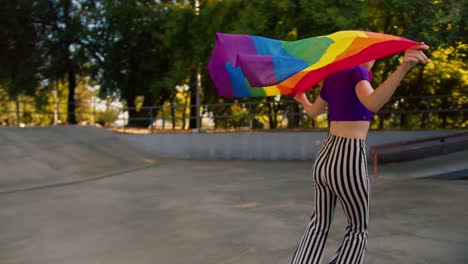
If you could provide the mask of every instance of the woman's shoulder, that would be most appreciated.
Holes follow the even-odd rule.
[[[328,76],[324,81],[324,86],[327,86],[332,85],[336,83],[339,83],[339,85],[343,85],[342,82],[349,82],[347,81],[363,78],[368,79],[372,79],[371,74],[365,67],[361,66],[355,66],[339,71]]]
[[[358,65],[359,66],[355,66],[349,69],[354,73],[354,72],[359,73],[367,73],[368,71],[364,66]]]
[[[329,76],[327,79],[340,79],[346,76],[347,75],[349,75],[356,70],[355,68],[360,66],[356,66],[354,67],[348,68],[334,73],[330,75]]]
[[[372,81],[373,76],[371,71],[365,67],[363,66],[356,66],[351,69],[351,75],[353,80],[356,81],[362,80],[365,79],[369,81]]]

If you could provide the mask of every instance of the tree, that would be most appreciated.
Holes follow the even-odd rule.
[[[428,53],[440,65],[447,64],[457,64],[457,61],[463,61],[467,51],[460,43],[466,43],[467,29],[466,23],[463,18],[467,3],[466,1],[445,1],[423,0],[418,1],[387,0],[369,3],[369,20],[371,29],[385,33],[402,36],[419,41],[423,41],[430,45],[432,50],[456,48],[456,52],[452,52],[451,56],[441,56],[441,53]],[[460,84],[461,74],[454,73],[450,75],[436,74],[428,70],[431,66],[423,66],[419,65],[410,72],[396,91],[395,96],[447,95],[456,91]],[[424,123],[413,123],[405,110],[418,109],[427,109],[433,103],[425,99],[414,101],[401,101],[386,105],[384,109],[391,110],[400,110],[397,120],[401,128],[427,127]],[[375,83],[379,85],[400,63],[400,59],[397,55],[377,61],[374,71]],[[392,117],[385,115],[380,118],[378,127],[383,129],[384,119]],[[456,107],[447,103],[444,107],[448,109]],[[435,75],[440,79],[434,80]],[[460,73],[462,68],[456,70]],[[440,82],[446,85],[440,86]],[[425,121],[428,117],[422,117]]]
[[[0,23],[3,27],[0,27],[0,86],[4,87],[9,98],[16,101],[17,115],[17,120],[19,120],[19,104],[18,97],[22,94],[33,94],[38,82],[37,73],[39,60],[37,49],[37,36],[32,19],[32,6],[30,1],[22,0],[17,1],[7,0],[0,5]]]
[[[196,37],[198,18],[195,11],[195,7],[193,1],[190,3],[170,6],[170,19],[167,24],[166,31],[166,46],[172,50],[169,54],[170,66],[169,70],[163,79],[165,87],[172,90],[171,99],[175,98],[175,87],[179,85],[188,87],[190,101],[184,101],[185,105],[189,104],[189,128],[196,128],[196,110],[195,106],[196,102],[197,70],[199,69],[200,61],[197,51],[202,43],[198,42]],[[183,112],[185,117],[185,106]]]
[[[93,77],[101,86],[101,97],[116,95],[124,100],[129,112],[129,126],[146,126],[150,124],[149,116],[157,117],[157,110],[150,114],[149,109],[138,109],[136,100],[142,97],[144,106],[160,105],[169,98],[171,91],[166,84],[165,77],[170,67],[170,57],[171,51],[165,44],[165,33],[169,12],[166,1],[159,2],[151,1],[117,1],[103,0],[97,7],[93,16],[91,33],[88,38],[90,55],[93,56]]]
[[[93,1],[81,0],[36,0],[33,5],[35,22],[40,34],[40,46],[43,64],[41,71],[43,79],[47,79],[53,81],[67,80],[68,88],[68,108],[67,121],[71,124],[76,124],[75,107],[75,92],[78,76],[85,75],[88,58],[85,55],[85,47],[82,40],[86,34],[85,19],[90,7]]]

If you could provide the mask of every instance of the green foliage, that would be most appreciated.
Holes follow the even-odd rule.
[[[85,53],[85,39],[87,35],[87,18],[94,1],[90,0],[38,0],[33,2],[33,18],[40,38],[39,47],[41,50],[42,66],[40,70],[43,79],[51,81],[67,81],[68,85],[68,109],[67,121],[72,124],[76,124],[75,107],[75,89],[77,85],[77,79],[87,74],[88,66],[88,58]]]
[[[106,99],[105,109],[103,110],[96,111],[96,123],[108,127],[112,127],[114,124],[118,119],[121,112],[120,109],[111,106],[112,100],[108,100],[110,99],[109,97],[107,101]]]
[[[36,32],[31,18],[32,12],[31,1],[23,0],[4,0],[0,6],[0,85],[2,85],[9,98],[13,99],[22,94],[33,94],[38,83],[36,74],[38,65],[38,53],[36,47],[37,41]]]
[[[139,96],[143,97],[146,106],[162,103],[169,98],[172,89],[176,82],[168,76],[176,75],[171,70],[171,58],[172,54],[168,45],[172,44],[167,38],[167,25],[171,12],[166,3],[150,1],[118,1],[102,0],[96,8],[95,13],[90,20],[94,26],[90,31],[89,43],[89,52],[94,55],[93,60],[94,64],[93,77],[101,86],[101,97],[116,95],[126,101],[126,105],[130,108],[130,117],[137,117],[141,115],[148,115],[147,111],[134,111],[135,99]],[[147,126],[149,120],[142,122],[136,121],[131,124]]]
[[[387,104],[383,112],[375,117],[372,128],[390,128],[397,127],[405,129],[444,127],[467,127],[465,112],[447,113],[449,109],[467,109],[467,30],[466,21],[468,1],[446,0],[386,0],[366,1],[344,0],[337,1],[309,0],[200,0],[200,10],[196,11],[194,1],[110,0],[6,0],[0,7],[0,98],[13,101],[0,103],[0,111],[14,113],[0,118],[12,121],[17,120],[15,99],[21,98],[35,101],[19,107],[32,114],[19,115],[26,122],[50,125],[53,109],[53,85],[57,83],[60,119],[64,119],[67,112],[74,112],[72,120],[94,122],[94,116],[84,112],[95,112],[85,102],[93,95],[87,90],[88,80],[99,86],[99,97],[122,100],[129,111],[130,118],[161,117],[170,120],[175,126],[186,128],[185,120],[194,120],[194,109],[188,106],[195,103],[196,72],[201,68],[202,103],[228,103],[234,101],[218,97],[205,67],[214,45],[216,32],[253,34],[285,40],[293,40],[328,34],[341,30],[366,27],[373,31],[393,34],[428,43],[432,47],[429,53],[432,63],[426,66],[416,66],[405,78],[396,93],[395,99]],[[214,122],[217,127],[242,127],[248,125],[254,115],[257,119],[257,125],[271,128],[284,126],[297,127],[309,126],[323,128],[327,123],[326,116],[316,120],[302,119],[294,115],[299,109],[296,103],[288,103],[285,97],[265,98],[261,104],[226,107],[205,107],[206,114],[229,116]],[[400,63],[399,56],[393,56],[378,61],[374,67],[374,88],[386,79]],[[108,125],[112,124],[119,111],[108,109],[98,115],[99,120]],[[137,109],[139,98],[143,106],[164,105],[164,109],[151,112],[146,108]],[[147,126],[152,120],[140,121],[134,118],[130,125]],[[319,85],[308,93],[311,100],[315,99],[319,90]],[[430,115],[422,111],[428,109],[439,111]],[[238,102],[248,103],[259,99],[243,99]],[[175,87],[184,87],[184,92],[178,91]],[[446,99],[440,95],[449,95],[451,99]],[[37,112],[48,112],[40,117]],[[422,99],[415,96],[430,96]],[[395,113],[386,114],[386,109]],[[416,110],[422,113],[408,113]]]

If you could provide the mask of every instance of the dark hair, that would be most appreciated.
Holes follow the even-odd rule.
[[[359,27],[355,30],[361,31],[372,32],[369,28],[365,27]]]

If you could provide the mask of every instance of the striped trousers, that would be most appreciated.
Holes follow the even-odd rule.
[[[332,221],[337,200],[340,202],[348,220],[344,238],[334,257],[330,260],[329,264],[346,264],[363,263],[367,245],[370,187],[367,170],[367,165],[364,140],[351,138],[344,138],[329,134],[323,143],[314,163],[313,172],[315,195],[315,207],[309,223],[292,259],[292,264],[317,264],[321,262],[324,248]]]

